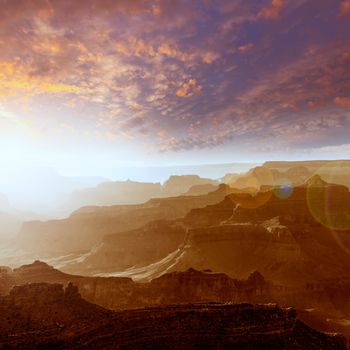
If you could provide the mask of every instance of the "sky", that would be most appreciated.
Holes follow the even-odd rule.
[[[55,168],[61,174],[111,176],[112,170],[118,167],[243,162],[258,162],[277,159],[327,159],[348,158],[350,151],[350,0],[177,0],[140,1],[118,0],[0,0],[0,161],[3,169],[35,165]]]

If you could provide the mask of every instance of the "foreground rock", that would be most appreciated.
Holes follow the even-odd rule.
[[[71,284],[64,290],[62,285],[34,284],[14,288],[8,296],[1,298],[0,307],[2,317],[0,321],[0,347],[16,349],[150,349],[302,349],[345,349],[345,340],[339,335],[328,335],[315,331],[298,320],[294,309],[281,309],[274,305],[226,304],[189,304],[116,312],[106,310],[84,301],[79,295],[76,288]]]
[[[0,283],[3,287],[2,295],[8,294],[12,287],[32,283],[50,283],[67,285],[72,282],[78,287],[79,292],[86,300],[104,307],[115,310],[181,303],[193,303],[214,301],[236,303],[246,302],[255,303],[265,303],[273,300],[268,282],[257,272],[252,273],[247,280],[235,280],[222,273],[216,273],[209,271],[197,271],[192,269],[182,272],[175,272],[166,274],[147,283],[136,283],[132,279],[123,277],[89,277],[66,274],[40,261],[36,261],[32,264],[23,266],[15,270],[7,269],[0,273]]]
[[[340,332],[350,339],[350,328],[346,320],[350,318],[349,296],[350,292],[350,280],[326,280],[315,283],[307,282],[299,287],[292,287],[285,285],[275,284],[268,281],[257,271],[251,273],[247,279],[234,279],[222,273],[217,273],[210,271],[199,271],[191,268],[186,271],[168,273],[147,283],[138,283],[129,278],[123,277],[90,277],[71,275],[62,272],[42,262],[38,261],[32,264],[23,266],[17,269],[2,268],[0,275],[0,291],[2,295],[8,294],[12,286],[46,282],[67,285],[71,283],[77,286],[82,297],[88,301],[109,309],[118,310],[173,304],[213,302],[236,303],[275,303],[287,307],[292,306],[301,311],[301,318],[316,329],[329,332]]]

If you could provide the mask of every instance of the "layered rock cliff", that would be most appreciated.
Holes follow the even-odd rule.
[[[104,236],[137,229],[154,220],[160,220],[180,218],[186,215],[191,209],[203,207],[210,204],[218,203],[229,193],[229,189],[225,185],[221,185],[216,191],[200,196],[183,196],[157,199],[153,199],[144,204],[136,205],[127,205],[104,207],[85,207],[73,213],[69,218],[60,220],[52,220],[44,222],[36,221],[24,223],[17,239],[17,246],[22,249],[44,256],[54,256],[80,252],[87,252],[95,245],[99,243]]]
[[[264,302],[271,301],[270,285],[258,272],[252,273],[247,280],[235,280],[222,273],[216,273],[209,271],[199,271],[192,269],[182,272],[175,272],[166,274],[147,283],[137,283],[126,277],[89,277],[66,274],[40,261],[36,261],[32,264],[23,266],[0,275],[0,285],[4,285],[2,295],[8,293],[13,286],[31,283],[58,283],[67,285],[72,281],[78,288],[80,293],[86,300],[111,309],[120,309],[159,305],[175,303],[219,301],[224,302]],[[7,281],[6,288],[4,282]]]
[[[191,267],[201,270],[208,268],[226,273],[233,277],[246,278],[251,271],[259,270],[270,280],[279,284],[298,285],[330,278],[334,275],[345,277],[349,276],[350,259],[347,251],[350,247],[350,229],[328,228],[326,224],[347,226],[350,204],[350,195],[346,187],[326,185],[318,178],[312,178],[312,186],[295,187],[288,198],[278,197],[273,190],[261,191],[254,196],[247,193],[230,193],[221,202],[192,210],[182,219],[154,222],[135,230],[105,236],[101,244],[83,258],[64,266],[64,271],[87,274],[103,273],[113,275],[128,276],[139,279],[151,279],[168,271],[185,270]],[[173,205],[173,199],[169,199],[169,205]],[[179,201],[186,203],[182,196]],[[167,200],[163,200],[163,205],[167,205]],[[317,203],[316,211],[312,210]]]
[[[61,285],[35,284],[13,288],[9,296],[1,298],[0,344],[1,348],[31,349],[55,348],[106,349],[194,349],[198,348],[219,349],[345,349],[345,340],[340,336],[331,336],[315,331],[298,320],[294,309],[281,309],[274,305],[226,304],[187,304],[119,312],[111,312],[98,307],[81,299],[74,286],[70,285],[64,290]]]

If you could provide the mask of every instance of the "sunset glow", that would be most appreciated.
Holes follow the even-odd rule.
[[[349,83],[350,53],[349,48],[350,14],[348,1],[311,0],[221,1],[43,1],[1,1],[0,23],[0,108],[1,140],[11,137],[11,145],[2,144],[2,148],[11,148],[8,154],[21,153],[26,158],[35,153],[36,162],[54,167],[64,173],[77,173],[69,158],[92,158],[98,163],[99,156],[116,165],[143,164],[146,156],[151,165],[170,163],[176,164],[237,161],[261,161],[273,158],[304,159],[345,157],[349,150],[350,114],[350,88]],[[104,176],[106,164],[100,164],[99,174]],[[92,167],[82,165],[85,173],[92,173]]]

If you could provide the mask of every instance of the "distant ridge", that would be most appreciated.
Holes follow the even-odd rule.
[[[307,160],[303,161],[267,161],[262,165],[270,169],[286,169],[297,166],[304,166],[306,167],[310,170],[316,170],[321,167],[326,165],[327,164],[331,164],[333,163],[338,165],[340,161],[343,165],[347,165],[350,166],[350,160]]]

